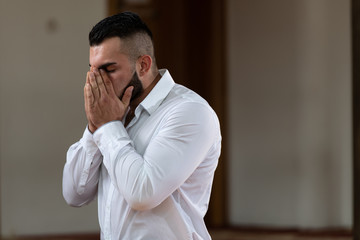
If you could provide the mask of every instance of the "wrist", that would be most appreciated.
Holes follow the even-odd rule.
[[[93,134],[97,129],[93,124],[89,123],[88,124],[88,130]]]

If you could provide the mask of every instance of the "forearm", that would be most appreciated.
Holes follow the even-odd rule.
[[[81,206],[90,202],[94,199],[97,193],[97,189],[99,178],[99,167],[101,163],[102,157],[100,152],[95,145],[91,146],[91,142],[87,139],[83,137],[80,141],[72,145],[69,149],[67,155],[66,163],[64,167],[63,176],[63,195],[66,201],[69,205],[76,206]]]
[[[207,111],[197,106],[190,106],[183,112],[172,114],[171,118],[164,122],[165,124],[156,136],[152,136],[149,144],[146,149],[145,153],[141,155],[137,152],[121,122],[113,122],[102,127],[97,130],[94,135],[94,140],[98,146],[104,157],[103,163],[107,170],[113,183],[119,190],[130,206],[137,210],[146,210],[155,207],[170,195],[186,181],[199,165],[205,157],[214,141],[216,130],[218,127],[210,116],[206,115]],[[203,111],[204,117],[193,117],[196,110],[198,112]],[[188,114],[189,107],[192,111]]]

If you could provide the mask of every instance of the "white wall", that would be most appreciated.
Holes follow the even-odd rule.
[[[350,0],[228,0],[228,46],[230,165],[230,222],[235,225],[288,226],[302,227],[351,226],[351,181],[350,36]],[[67,148],[80,137],[86,123],[83,108],[82,90],[88,65],[88,50],[87,37],[89,29],[105,15],[106,0],[0,0],[0,106],[1,226],[3,236],[81,232],[92,232],[98,230],[96,202],[80,210],[66,206],[61,194],[61,176]]]
[[[86,123],[83,108],[83,86],[88,66],[88,33],[92,26],[106,15],[106,0],[91,0],[0,0],[0,150],[1,172],[1,222],[2,236],[80,232],[94,232],[98,230],[96,203],[81,209],[70,208],[63,201],[61,183],[66,151],[70,144],[80,138]]]
[[[351,118],[351,72],[350,25],[350,0],[227,0],[228,37],[229,115],[230,171],[230,222],[235,225],[249,225],[311,228],[326,227],[352,227]]]

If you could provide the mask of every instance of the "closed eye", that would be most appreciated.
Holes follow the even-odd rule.
[[[117,69],[115,68],[117,67],[113,66],[117,64],[114,62],[111,62],[103,64],[97,68],[100,70],[101,70],[101,69],[105,71],[107,73],[111,73],[115,71]],[[108,69],[110,66],[111,70]],[[90,63],[89,66],[91,67]]]
[[[102,69],[107,73],[111,73],[116,71],[114,70],[109,70],[105,68],[106,69]]]

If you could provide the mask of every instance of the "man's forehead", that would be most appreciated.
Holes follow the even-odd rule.
[[[121,42],[120,38],[116,37],[106,39],[98,45],[90,46],[90,50],[89,61],[90,65],[94,67],[99,68],[103,67],[103,68],[116,64],[118,65],[129,64],[129,59],[128,54],[124,53],[121,49]]]

